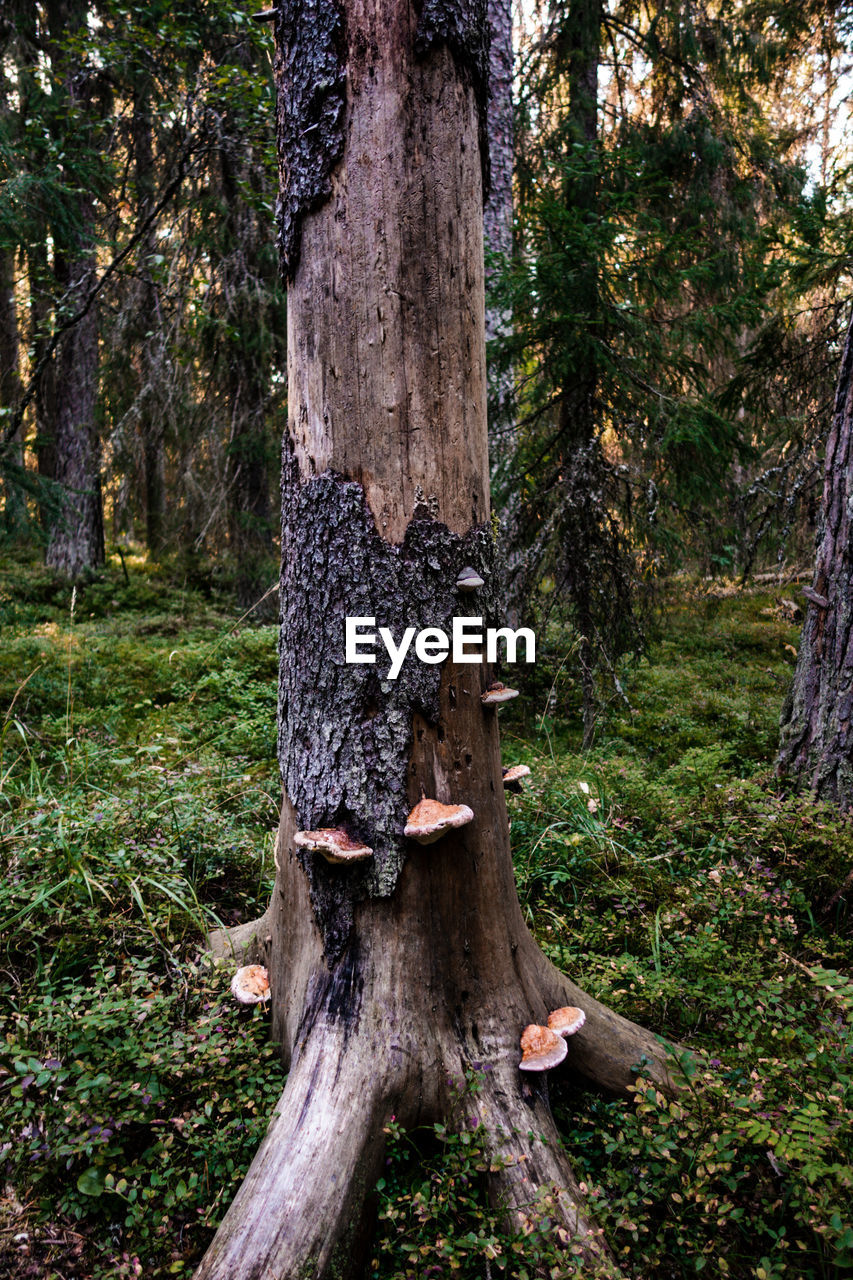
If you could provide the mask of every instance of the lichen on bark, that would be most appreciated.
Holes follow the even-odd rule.
[[[275,76],[278,87],[277,106],[277,127],[280,182],[278,205],[280,255],[284,279],[293,279],[298,261],[303,216],[321,205],[331,191],[331,173],[343,154],[345,138],[346,40],[344,19],[336,0],[280,0],[276,24]]]
[[[345,662],[345,618],[375,617],[374,631],[387,626],[398,645],[406,628],[440,627],[450,636],[454,615],[483,617],[483,626],[494,625],[500,593],[494,570],[494,542],[491,527],[477,527],[462,538],[434,519],[413,519],[400,546],[389,544],[378,533],[361,485],[328,473],[302,482],[293,461],[286,463],[283,491],[279,748],[283,784],[302,829],[341,826],[373,848],[373,858],[354,867],[329,866],[319,855],[299,852],[309,882],[312,904],[330,958],[339,954],[349,934],[353,903],[366,896],[389,897],[393,892],[407,852],[403,831],[408,811],[407,776],[415,714],[437,723],[442,664],[426,664],[416,657],[413,640],[396,680],[388,679],[390,660],[381,640],[374,646],[375,664]],[[487,584],[475,594],[461,595],[456,586],[457,573],[468,564],[477,569]]]

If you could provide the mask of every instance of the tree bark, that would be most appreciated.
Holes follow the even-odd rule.
[[[58,511],[52,515],[46,557],[47,565],[73,580],[104,562],[104,534],[95,413],[98,385],[98,330],[95,306],[63,335],[55,359],[56,388],[54,433],[54,477],[64,492]],[[75,313],[89,293],[96,275],[94,195],[85,188],[69,197],[69,227],[63,236],[54,228],[56,246],[54,264],[57,298],[64,313]],[[52,51],[64,78],[64,89],[71,111],[85,111],[91,107],[91,71],[76,65],[74,58],[58,50],[58,39],[78,32],[86,17],[86,5],[79,0],[54,0],[48,7]]]
[[[488,1067],[477,1110],[499,1149],[527,1160],[497,1174],[495,1191],[511,1216],[529,1216],[538,1186],[559,1182],[551,1216],[582,1246],[589,1274],[610,1264],[569,1169],[548,1112],[546,1083],[518,1074],[520,1031],[562,1004],[579,1004],[589,1015],[571,1050],[572,1065],[611,1089],[627,1090],[637,1061],[669,1088],[665,1051],[653,1036],[591,1001],[547,962],[525,926],[514,889],[496,713],[480,701],[492,674],[483,664],[427,665],[411,654],[393,682],[385,664],[348,664],[344,659],[344,617],[369,615],[399,638],[405,626],[448,628],[452,615],[492,616],[500,598],[488,497],[481,162],[484,106],[484,13],[470,0],[447,9],[429,0],[419,12],[404,0],[347,0],[343,14],[330,5],[279,9],[277,28],[284,262],[288,275],[288,426],[283,473],[279,756],[284,787],[269,946],[273,1030],[291,1074],[270,1129],[199,1270],[197,1280],[352,1275],[365,1245],[364,1201],[381,1168],[384,1125],[392,1114],[404,1125],[427,1123],[448,1114],[454,1085],[474,1062]],[[406,814],[422,794],[471,806],[476,820],[426,849],[403,838]],[[340,825],[369,844],[374,856],[356,867],[333,866],[295,846],[296,831]],[[476,597],[458,595],[455,578],[466,564],[487,582]],[[302,96],[299,81],[325,88]]]
[[[156,252],[156,226],[152,223],[142,237],[139,245],[140,261],[136,300],[140,330],[136,340],[139,383],[139,426],[142,448],[146,535],[149,554],[156,559],[162,552],[165,542],[166,493],[164,443],[164,416],[158,400],[158,382],[163,376],[160,348],[162,323],[159,290],[152,273],[151,261]],[[155,179],[150,96],[150,87],[144,83],[137,91],[131,125],[137,196],[137,225],[142,228],[150,215],[155,195]]]
[[[488,18],[490,38],[490,94],[487,121],[490,158],[490,189],[484,207],[484,234],[486,251],[508,263],[512,252],[513,216],[513,114],[512,88],[513,66],[512,13],[511,0],[488,0]],[[513,371],[491,361],[488,366],[489,400],[489,445],[491,474],[496,483],[507,476],[514,451],[516,436],[513,411]],[[487,343],[506,337],[512,332],[512,312],[491,295],[499,270],[492,266],[486,270],[485,334]]]
[[[20,393],[18,316],[16,294],[15,250],[4,246],[0,251],[0,422],[16,405]],[[7,536],[17,537],[25,532],[27,525],[26,501],[20,481],[24,466],[23,431],[19,428],[2,460],[2,475],[4,494],[3,523]],[[0,64],[0,123],[5,133],[12,121],[13,114],[9,104],[7,79],[5,66]],[[0,55],[5,60],[5,50],[0,44]]]
[[[241,609],[254,607],[270,585],[273,547],[268,419],[272,404],[272,357],[276,345],[272,332],[276,317],[269,300],[275,288],[265,251],[271,247],[271,235],[262,224],[257,205],[247,195],[257,196],[265,180],[262,166],[241,131],[238,111],[224,112],[219,153],[220,178],[224,210],[223,242],[226,254],[219,266],[223,315],[228,334],[223,384],[230,417],[228,456],[228,516],[230,544],[236,567],[236,597]],[[250,41],[242,40],[229,49],[229,62],[245,70],[252,69],[253,51]]]
[[[848,812],[853,808],[853,557],[853,496],[850,489],[850,474],[853,461],[853,323],[851,319],[843,354],[832,423],[826,446],[822,507],[818,532],[815,569],[811,587],[804,591],[806,611],[792,686],[782,711],[777,772]]]

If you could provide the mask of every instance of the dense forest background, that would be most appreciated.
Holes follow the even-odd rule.
[[[823,454],[853,297],[852,11],[845,4],[554,0],[515,13],[515,77],[495,81],[493,208],[487,218],[491,465],[511,616],[537,626],[542,654],[503,730],[508,758],[533,766],[533,784],[513,802],[513,843],[522,905],[545,950],[612,1006],[707,1055],[676,1103],[639,1078],[634,1108],[555,1084],[556,1110],[624,1273],[640,1278],[728,1274],[760,1280],[851,1275],[850,1015],[850,828],[833,809],[781,791],[773,774],[779,711],[790,683],[819,519]],[[276,599],[280,449],[286,414],[286,304],[276,237],[277,170],[271,24],[232,1],[4,0],[0,14],[0,835],[4,1042],[0,1046],[1,1278],[190,1275],[252,1155],[281,1086],[263,1012],[239,1016],[227,1002],[228,976],[202,952],[205,929],[257,915],[269,893],[279,782],[275,757]],[[371,1273],[378,1277],[570,1275],[537,1219],[526,1238],[508,1237],[485,1192],[478,1134],[406,1136],[392,1129]]]
[[[643,585],[676,568],[734,575],[811,558],[820,444],[829,417],[849,297],[849,115],[851,17],[843,6],[606,4],[581,1],[521,10],[516,16],[513,189],[505,181],[507,117],[494,113],[493,167],[504,204],[489,220],[494,502],[504,522],[516,608],[567,607],[582,639],[581,661],[592,675],[641,643]],[[5,545],[42,546],[47,564],[75,579],[103,563],[106,548],[144,546],[149,555],[211,566],[248,608],[274,580],[279,448],[286,396],[285,306],[275,247],[276,170],[270,24],[229,3],[128,6],[61,0],[43,5],[6,1],[2,25],[0,267],[0,412],[2,416],[2,528]]]

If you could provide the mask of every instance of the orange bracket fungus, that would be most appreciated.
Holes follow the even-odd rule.
[[[531,1024],[524,1029],[521,1038],[522,1059],[519,1066],[522,1071],[545,1071],[559,1064],[567,1056],[567,1045],[565,1039],[549,1028]]]
[[[520,764],[507,768],[503,768],[503,783],[505,790],[519,794],[522,790],[522,780],[530,775],[530,767]]]
[[[508,701],[518,696],[518,691],[508,687],[497,681],[489,685],[487,689],[481,696],[482,703],[486,706],[494,706]]]
[[[314,831],[300,831],[295,833],[293,840],[295,847],[321,854],[329,862],[335,864],[344,864],[361,861],[371,857],[374,851],[361,842],[353,839],[342,828],[322,828]]]
[[[548,1017],[547,1028],[563,1037],[568,1037],[579,1031],[586,1021],[586,1016],[583,1010],[575,1007],[565,1006],[551,1012]]]
[[[404,831],[405,836],[425,845],[434,843],[452,829],[462,827],[474,819],[474,811],[467,805],[446,805],[434,799],[422,798],[409,814]]]
[[[238,968],[231,982],[231,993],[240,1004],[247,1005],[252,1005],[266,1002],[270,997],[270,986],[268,972],[264,966],[257,964],[254,964]]]

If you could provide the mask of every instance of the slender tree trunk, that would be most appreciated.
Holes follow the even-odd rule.
[[[31,244],[28,249],[28,273],[30,340],[33,364],[39,364],[49,339],[52,316],[53,284],[47,253],[47,227],[45,226],[44,239]],[[45,481],[53,481],[56,473],[55,423],[56,419],[56,373],[54,360],[49,360],[36,388],[35,403],[35,448],[39,476]],[[49,519],[43,515],[44,527],[49,528]]]
[[[15,289],[15,266],[13,253],[3,249],[0,253],[0,410],[8,412],[16,405],[20,393],[18,323]],[[26,500],[15,471],[23,472],[24,463],[23,432],[21,428],[12,440],[9,453],[4,455],[4,497],[3,522],[7,536],[22,536],[27,526]]]
[[[826,447],[823,496],[814,575],[811,587],[805,590],[806,612],[792,687],[782,711],[778,773],[811,790],[818,797],[837,803],[844,812],[853,809],[853,494],[849,485],[853,460],[853,320],[847,334],[836,395],[833,420]]]
[[[104,561],[104,540],[98,442],[94,423],[98,380],[98,335],[96,307],[92,307],[61,339],[55,360],[56,388],[54,435],[54,478],[64,491],[60,508],[52,518],[46,557],[47,565],[73,580]],[[69,199],[69,228],[62,237],[54,228],[56,244],[54,266],[57,296],[64,311],[75,313],[88,295],[96,274],[94,197],[87,189]],[[67,100],[72,110],[85,111],[91,107],[90,76],[63,52],[57,54],[57,40],[79,30],[86,18],[87,6],[79,0],[55,0],[48,5],[51,43],[59,66],[63,67]]]
[[[283,473],[282,610],[279,753],[284,789],[268,947],[274,1032],[291,1073],[270,1129],[197,1274],[198,1280],[343,1276],[355,1272],[365,1240],[364,1201],[381,1167],[384,1125],[393,1113],[404,1126],[437,1120],[449,1111],[452,1087],[475,1062],[485,1064],[485,1085],[471,1104],[492,1135],[495,1154],[515,1157],[492,1177],[494,1194],[520,1222],[529,1217],[539,1187],[559,1185],[551,1216],[580,1244],[589,1275],[610,1265],[564,1156],[549,1110],[545,1081],[518,1073],[520,1033],[560,1004],[579,1004],[588,1020],[572,1046],[572,1064],[609,1088],[627,1090],[640,1057],[666,1086],[665,1053],[653,1037],[592,1001],[547,963],[524,924],[513,884],[496,714],[480,701],[492,673],[481,664],[427,665],[411,654],[393,682],[380,655],[375,665],[345,662],[344,618],[373,617],[399,637],[405,627],[448,626],[454,614],[493,615],[499,598],[488,493],[480,139],[485,85],[483,16],[469,0],[448,11],[428,0],[420,14],[404,0],[347,0],[341,18],[330,4],[279,11],[277,30],[284,259],[288,272],[288,426]],[[471,806],[476,819],[428,848],[403,838],[406,815],[422,794]],[[333,866],[296,846],[296,831],[336,826],[367,842],[374,856],[356,866]],[[470,564],[487,582],[476,597],[458,595],[455,579]]]
[[[271,385],[273,343],[269,329],[274,320],[269,308],[268,267],[264,262],[265,239],[271,234],[261,224],[257,208],[245,197],[247,192],[259,189],[258,161],[240,135],[238,119],[226,112],[220,149],[220,174],[225,212],[225,259],[221,265],[222,291],[229,334],[224,385],[230,416],[230,433],[228,457],[228,514],[230,542],[237,569],[236,595],[240,606],[248,609],[257,603],[269,586],[273,551],[268,420],[272,402]],[[244,68],[250,66],[251,45],[245,41],[231,50],[230,58]]]
[[[490,40],[490,94],[487,124],[490,160],[490,188],[484,208],[485,250],[508,262],[512,251],[513,217],[513,112],[512,89],[513,65],[512,16],[511,0],[488,0],[488,17]],[[493,478],[498,481],[507,474],[515,446],[512,370],[493,366],[488,364],[490,468]],[[489,294],[495,269],[486,271],[485,335],[487,343],[508,336],[512,329],[512,313]]]
[[[600,57],[601,0],[570,0],[560,35],[561,61],[568,68],[569,112],[567,171],[563,198],[580,223],[591,227],[584,243],[585,258],[577,262],[572,281],[571,306],[579,318],[574,367],[562,390],[560,410],[560,444],[565,492],[561,537],[566,549],[564,583],[574,610],[579,639],[583,718],[583,750],[591,747],[595,732],[596,712],[594,621],[593,601],[596,594],[596,530],[606,523],[601,468],[597,400],[598,378],[595,355],[595,333],[599,317],[598,265],[594,253],[596,238],[591,225],[597,217],[595,159],[598,137],[598,73]],[[574,148],[583,148],[579,167]]]
[[[163,414],[158,401],[157,383],[160,372],[159,346],[162,324],[159,291],[152,274],[151,260],[156,251],[156,228],[152,223],[140,244],[140,263],[137,296],[141,331],[138,338],[139,356],[140,403],[139,424],[142,448],[146,530],[146,541],[150,556],[159,557],[164,545],[166,500]],[[132,134],[137,194],[137,218],[140,226],[149,215],[155,192],[155,180],[151,122],[150,94],[146,85],[137,93],[132,122]]]
[[[0,250],[0,412],[0,423],[17,403],[20,392],[19,361],[19,340],[16,292],[15,253],[13,249],[4,248]],[[8,536],[18,536],[25,531],[27,523],[26,505],[24,495],[15,475],[15,469],[24,470],[23,432],[20,428],[10,443],[12,449],[4,455],[4,499],[3,522]],[[0,64],[0,121],[5,131],[11,123],[12,115],[9,105],[5,67]],[[0,46],[0,57],[6,52]]]
[[[46,557],[47,565],[73,580],[104,562],[104,540],[98,445],[95,429],[98,359],[97,315],[93,307],[61,340],[56,359],[56,382],[61,391],[56,397],[54,441],[55,453],[54,479],[61,485],[64,492],[62,503],[52,522]],[[68,283],[63,295],[68,306],[76,307],[89,290],[95,270],[94,254],[90,248],[94,233],[94,212],[91,200],[83,196],[78,210],[81,232],[77,255],[70,259],[57,257],[56,281]]]

